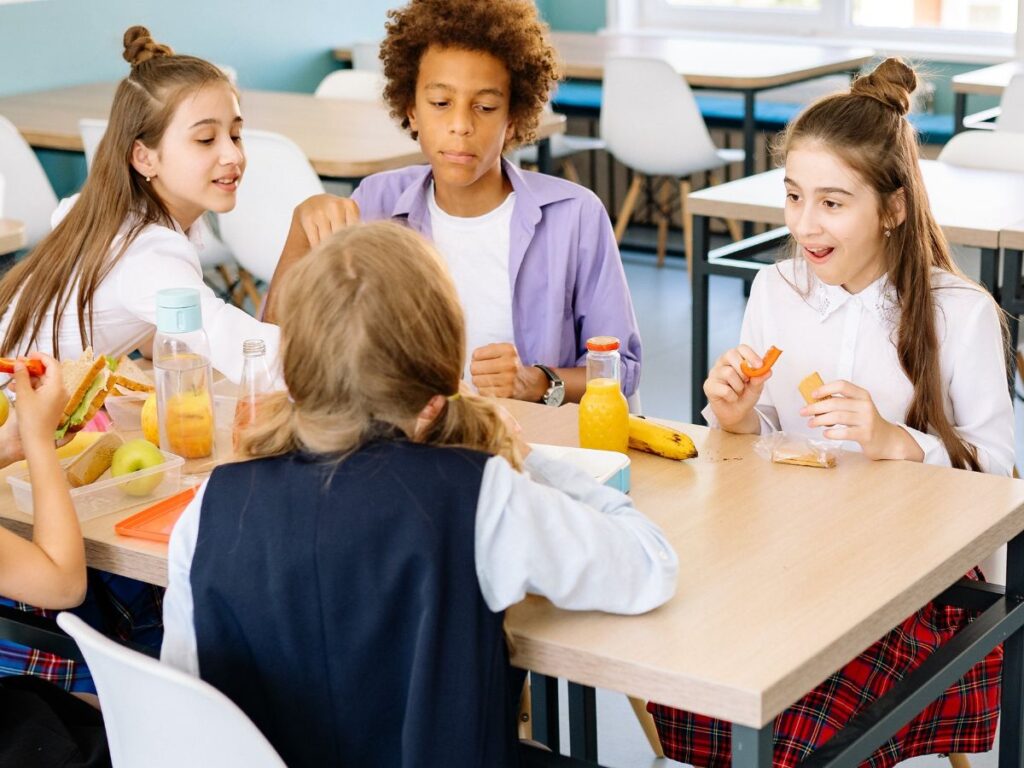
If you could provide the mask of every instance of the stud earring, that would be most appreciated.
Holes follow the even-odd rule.
[[[891,230],[889,229],[885,229],[884,232],[884,236],[887,238],[891,237]]]
[[[151,181],[150,176],[145,176],[145,180],[147,183]],[[887,231],[887,235],[888,237],[888,233]]]

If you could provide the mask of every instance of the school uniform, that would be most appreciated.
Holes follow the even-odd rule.
[[[502,170],[511,183],[514,196],[509,218],[493,217],[491,233],[480,235],[478,243],[506,243],[507,287],[506,300],[474,299],[476,290],[459,290],[466,314],[468,338],[472,339],[484,322],[500,327],[501,318],[484,320],[498,305],[510,306],[512,338],[494,339],[514,342],[525,366],[539,363],[554,367],[577,367],[585,364],[587,338],[603,335],[619,337],[622,362],[622,389],[627,398],[636,391],[639,381],[642,351],[639,331],[614,235],[604,206],[590,190],[556,177],[524,171],[502,159]],[[363,221],[398,220],[433,240],[433,177],[429,164],[376,174],[364,179],[353,195]],[[438,249],[448,260],[456,284],[474,285],[471,279],[463,280],[461,266],[468,265],[467,257],[455,261],[441,242]],[[492,257],[499,260],[503,255],[498,248]],[[459,237],[454,233],[448,242],[458,242]]]
[[[211,682],[242,707],[290,766],[354,765],[413,768],[442,765],[516,766],[515,712],[523,676],[510,668],[502,629],[504,609],[532,592],[566,608],[641,613],[666,601],[674,592],[678,560],[659,530],[633,508],[627,496],[597,484],[579,470],[532,453],[526,463],[537,482],[513,470],[505,460],[473,451],[411,443],[395,432],[386,432],[340,462],[300,452],[218,467],[182,516],[171,537],[162,660]]]
[[[85,339],[99,353],[116,357],[131,352],[152,338],[156,328],[156,292],[165,288],[193,288],[199,292],[204,327],[210,342],[212,366],[234,382],[240,380],[243,361],[242,344],[247,339],[262,338],[267,346],[268,359],[275,361],[279,342],[278,326],[260,322],[242,310],[221,300],[204,281],[199,259],[205,237],[210,236],[202,217],[185,232],[175,223],[172,228],[156,223],[145,226],[127,248],[95,291],[90,316],[86,317]],[[76,288],[61,319],[57,352],[61,359],[76,359],[83,349],[77,315],[77,292]],[[13,352],[17,354],[36,349],[55,354],[51,344],[54,310],[50,309],[34,344],[21,343]],[[76,195],[62,201],[51,220],[55,228],[78,200]],[[9,325],[16,299],[0,322],[0,339]],[[124,229],[115,239],[111,247],[112,258],[123,247]]]
[[[821,440],[821,428],[810,428],[799,412],[805,403],[796,385],[807,375],[817,370],[825,382],[843,378],[868,391],[883,418],[904,428],[922,448],[926,463],[949,467],[949,456],[938,436],[909,427],[903,422],[914,388],[900,366],[895,347],[899,311],[893,286],[885,275],[857,294],[819,282],[801,260],[788,260],[760,271],[754,282],[744,318],[740,341],[761,352],[772,344],[784,350],[757,404],[762,433],[780,430]],[[965,440],[976,446],[982,471],[1010,475],[1014,459],[1013,413],[1007,385],[999,311],[990,295],[962,278],[936,269],[931,283],[936,309],[940,372],[946,413]],[[793,767],[917,667],[975,617],[977,612],[929,603],[777,717],[774,723],[774,766]],[[1003,648],[999,646],[871,755],[864,765],[885,768],[918,755],[990,751],[998,722]],[[649,703],[667,757],[698,766],[726,768],[731,760],[729,723],[653,703]],[[712,426],[718,426],[710,407],[703,413]],[[843,442],[843,449],[860,450],[858,443]],[[967,578],[982,578],[977,568]]]

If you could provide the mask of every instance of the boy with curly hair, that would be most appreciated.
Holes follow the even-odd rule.
[[[614,335],[621,340],[623,393],[631,397],[638,387],[641,356],[640,336],[611,225],[601,201],[587,189],[556,177],[521,171],[501,154],[535,139],[537,123],[558,75],[555,54],[531,0],[413,0],[406,7],[391,11],[380,53],[386,80],[384,95],[393,116],[418,141],[429,163],[374,175],[364,179],[350,200],[320,194],[298,206],[274,282],[302,255],[335,230],[359,220],[395,219],[431,238],[446,259],[466,313],[468,357],[464,378],[483,394],[556,404],[579,400],[585,389],[586,339],[596,335]]]

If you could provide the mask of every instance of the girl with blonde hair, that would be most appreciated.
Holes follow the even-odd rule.
[[[1013,411],[1008,392],[1003,319],[991,295],[961,274],[932,215],[919,167],[917,137],[906,117],[918,77],[904,62],[890,58],[852,84],[851,91],[826,97],[809,106],[788,128],[779,147],[785,166],[786,223],[794,240],[794,256],[757,274],[745,313],[740,344],[716,361],[704,386],[710,404],[704,413],[712,426],[738,433],[784,432],[838,441],[874,460],[906,460],[1010,476],[1014,460]],[[973,611],[929,603],[775,719],[774,765],[786,768],[800,762],[916,668],[974,617]],[[999,713],[1002,650],[1000,645],[865,761],[872,768],[886,768],[916,755],[990,751]],[[666,756],[698,766],[729,766],[729,724],[651,703]],[[767,375],[750,378],[740,364],[757,368],[769,344],[786,351]],[[806,405],[798,384],[813,371],[824,379]]]
[[[421,236],[395,223],[349,226],[311,252],[287,275],[279,295],[283,373],[289,392],[271,396],[258,424],[242,437],[243,461],[217,468],[174,528],[171,540],[162,659],[221,688],[250,716],[290,766],[354,765],[372,766],[447,764],[501,766],[517,765],[515,717],[524,674],[510,668],[502,627],[504,609],[533,592],[564,608],[638,614],[665,602],[675,591],[677,558],[658,528],[634,509],[628,497],[530,449],[504,421],[493,401],[459,392],[465,353],[465,327],[457,293],[437,253]]]

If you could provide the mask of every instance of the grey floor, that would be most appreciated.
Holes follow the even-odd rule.
[[[690,388],[690,293],[688,277],[681,259],[670,259],[665,267],[657,269],[651,256],[625,250],[623,257],[644,344],[644,359],[641,388],[644,413],[689,422]],[[598,691],[598,747],[600,764],[609,768],[666,768],[680,763],[654,757],[624,695],[607,691]],[[737,342],[745,303],[740,280],[728,278],[711,278],[711,321],[710,354],[712,359]],[[929,756],[906,761],[903,765],[913,768],[944,768],[950,764],[943,758]],[[1019,403],[1016,411],[1018,464],[1024,453],[1021,437],[1024,433],[1024,412]],[[996,768],[997,754],[970,756],[973,768]],[[564,683],[562,693],[562,744],[568,744],[565,693]]]

